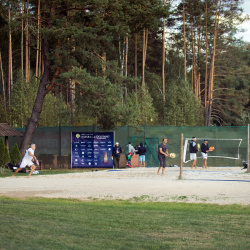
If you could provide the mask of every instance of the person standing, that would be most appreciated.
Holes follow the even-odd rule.
[[[139,166],[141,167],[145,167],[145,158],[146,148],[141,141],[140,146],[138,149],[139,159],[139,164],[140,162]]]
[[[32,174],[36,168],[36,166],[35,166],[33,161],[31,160],[36,160],[36,158],[34,154],[35,148],[36,148],[35,144],[31,144],[31,147],[27,150],[26,151],[26,152],[18,169],[16,169],[16,170],[12,176],[13,177],[22,169],[26,167],[27,166],[31,168],[31,170],[28,176],[29,177],[31,177]]]
[[[197,160],[197,152],[199,151],[196,143],[196,137],[192,137],[192,139],[189,146],[190,156],[190,160],[193,160],[192,167],[191,165],[191,170],[195,167],[196,170],[197,168],[196,162]]]
[[[114,167],[115,168],[119,168],[120,156],[122,152],[122,151],[121,147],[120,147],[118,142],[117,141],[114,148],[113,146],[112,156]]]
[[[131,154],[131,160],[135,152],[135,150],[130,141],[129,142],[129,143],[126,147],[126,153],[125,151],[126,155],[126,159],[128,159],[128,156],[130,152]]]
[[[168,153],[168,151],[167,138],[163,138],[162,142],[159,146],[158,153],[158,158],[160,163],[157,174],[159,174],[161,167],[162,169],[162,173],[163,175],[165,170],[166,164],[166,157],[171,156]]]
[[[203,168],[207,168],[207,153],[209,152],[208,139],[204,139],[204,141],[201,146],[201,152],[203,159]]]
[[[131,169],[132,168],[131,161],[132,155],[130,152],[127,157],[127,167],[128,165]]]

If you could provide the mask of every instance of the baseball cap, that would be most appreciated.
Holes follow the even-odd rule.
[[[119,145],[119,143],[117,142],[114,144]]]
[[[208,139],[204,139],[204,141],[210,141]]]

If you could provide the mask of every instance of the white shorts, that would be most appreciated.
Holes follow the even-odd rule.
[[[35,164],[30,160],[23,160],[20,165],[20,168],[25,168],[26,166],[30,167]]]
[[[197,157],[196,153],[190,153],[190,160],[196,160],[197,158]]]
[[[201,152],[203,159],[207,159],[207,153]]]

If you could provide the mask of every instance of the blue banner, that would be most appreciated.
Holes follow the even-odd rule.
[[[112,154],[114,137],[114,132],[72,132],[72,137],[71,142],[72,140],[71,151],[71,168],[93,168],[91,167],[98,168],[112,168],[113,166]]]

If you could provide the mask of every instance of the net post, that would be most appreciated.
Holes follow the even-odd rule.
[[[181,133],[181,137],[180,148],[180,174],[179,179],[182,179],[182,173],[183,159],[183,133]]]

